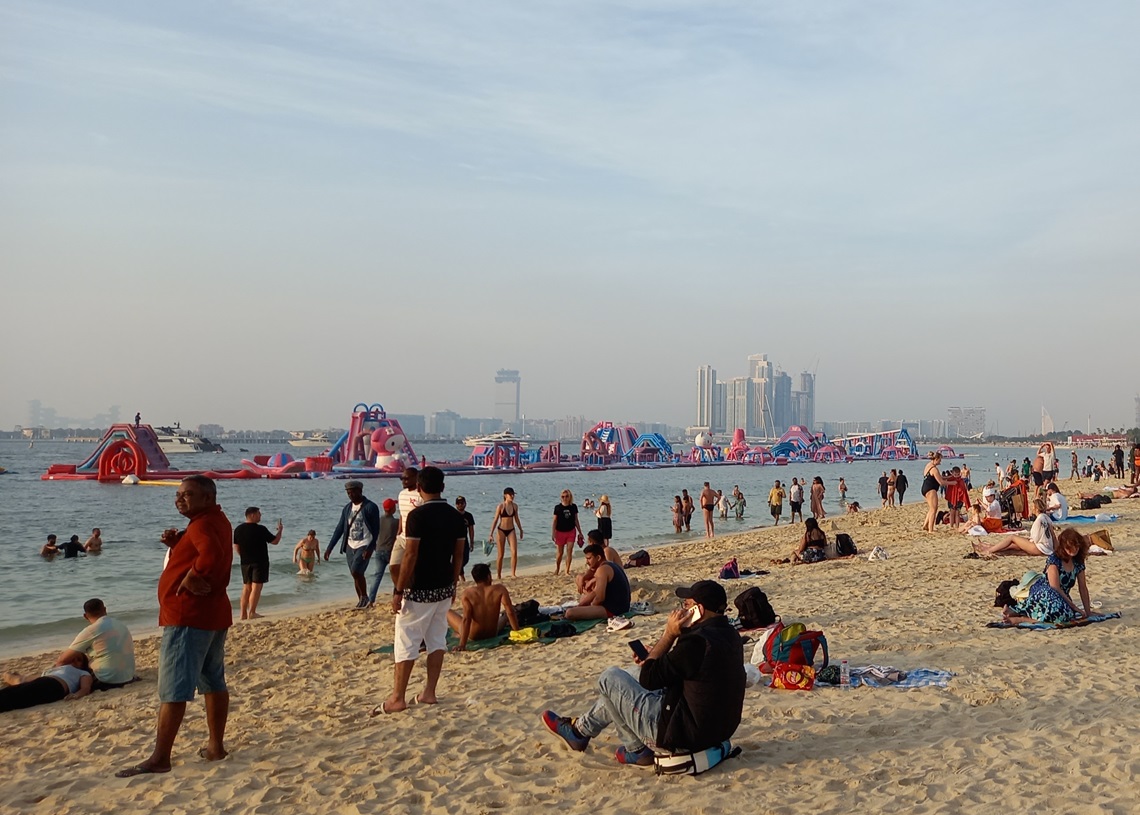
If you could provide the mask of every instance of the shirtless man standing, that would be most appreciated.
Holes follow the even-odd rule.
[[[713,511],[715,510],[718,500],[717,492],[710,488],[710,483],[706,481],[703,485],[699,498],[703,513],[705,524],[706,538],[714,538],[714,522]]]
[[[101,530],[98,528],[94,528],[91,535],[84,544],[84,549],[87,554],[101,554],[103,543],[101,536]]]
[[[507,588],[503,584],[492,585],[490,566],[480,563],[472,567],[472,578],[475,584],[464,591],[461,600],[462,614],[449,609],[447,616],[449,626],[458,634],[460,641],[455,650],[464,652],[469,639],[479,640],[493,637],[501,633],[509,623],[512,630],[518,630],[519,626],[515,611]]]

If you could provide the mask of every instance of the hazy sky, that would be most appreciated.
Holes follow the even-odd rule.
[[[151,421],[216,422],[231,427],[310,427],[343,424],[353,403],[379,400],[391,411],[492,415],[494,370],[520,368],[527,416],[694,421],[696,367],[712,363],[722,377],[746,374],[746,355],[764,351],[791,373],[818,368],[818,420],[944,417],[947,404],[984,405],[1003,433],[1037,429],[1042,403],[1061,426],[1132,426],[1139,380],[1135,349],[1140,217],[1139,5],[1134,3],[972,2],[402,2],[24,2],[0,0],[0,428],[24,422],[33,397],[68,415],[91,415],[114,403]]]

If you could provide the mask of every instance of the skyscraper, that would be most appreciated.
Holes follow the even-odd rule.
[[[749,377],[735,377],[724,383],[726,387],[726,406],[725,429],[730,432],[738,428],[743,429],[747,435],[755,435],[756,431],[754,410],[755,398],[755,388],[753,380]]]
[[[805,371],[800,373],[800,389],[792,393],[793,415],[793,423],[803,426],[813,432],[815,411],[814,398],[815,378],[813,374]]]
[[[505,422],[518,421],[521,415],[520,408],[521,384],[520,372],[516,370],[501,369],[496,372],[495,381],[495,417]]]
[[[714,407],[716,387],[716,371],[709,364],[698,368],[696,426],[713,429],[714,421]]]

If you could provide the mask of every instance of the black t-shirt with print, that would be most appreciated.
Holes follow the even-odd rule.
[[[442,590],[453,591],[455,579],[453,564],[456,540],[465,540],[467,532],[466,522],[462,514],[443,499],[436,499],[427,502],[412,510],[405,523],[405,538],[419,540],[413,579],[408,590],[409,599],[425,602],[433,602],[443,597],[434,597]],[[429,600],[424,592],[432,594],[434,599]]]
[[[560,532],[567,532],[575,530],[578,511],[577,505],[573,503],[567,506],[560,503],[554,507],[555,529]]]

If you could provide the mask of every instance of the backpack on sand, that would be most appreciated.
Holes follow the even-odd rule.
[[[849,534],[845,533],[838,533],[835,540],[836,546],[836,551],[839,557],[844,557],[858,554],[857,548],[853,540]]]
[[[738,613],[741,629],[748,630],[764,628],[776,622],[776,615],[765,593],[757,587],[750,587],[739,594],[733,601]]]
[[[648,552],[644,550],[638,550],[630,555],[624,567],[625,568],[630,568],[645,567],[650,565],[650,556]]]
[[[822,631],[809,631],[803,623],[793,623],[786,626],[779,622],[765,644],[764,650],[765,662],[775,666],[780,663],[802,666],[814,666],[816,650],[822,647],[823,652],[823,662],[819,669],[826,668],[829,663],[827,641]]]

